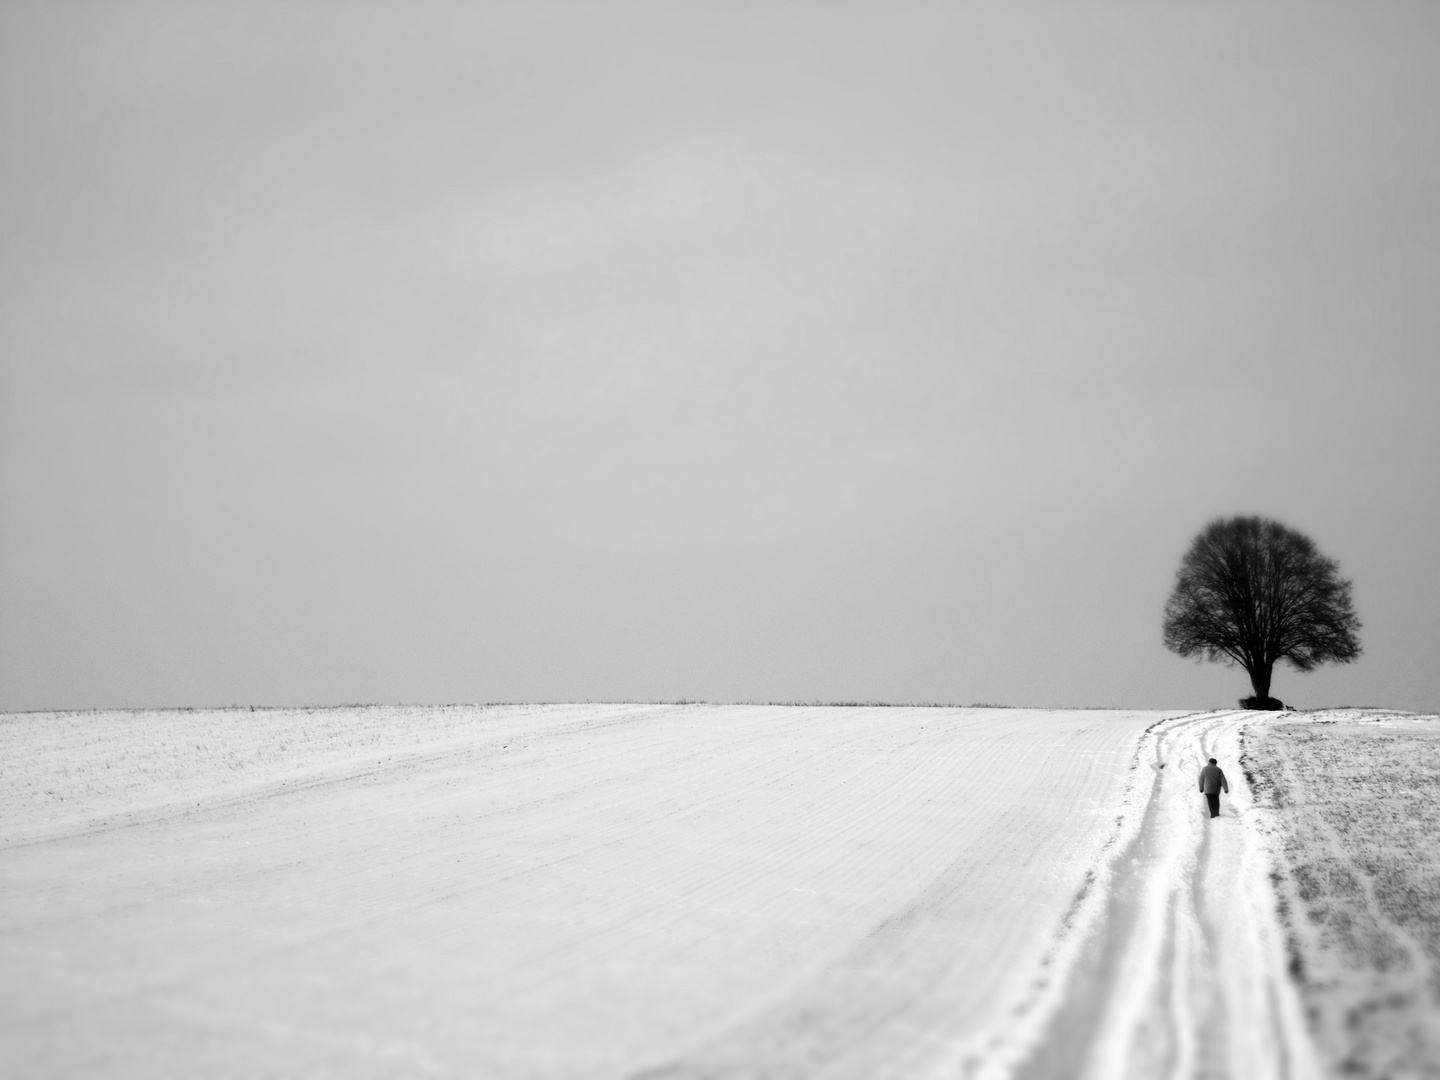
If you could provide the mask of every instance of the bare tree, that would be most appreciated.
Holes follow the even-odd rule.
[[[1303,673],[1324,662],[1348,663],[1360,655],[1359,622],[1352,608],[1350,581],[1338,578],[1338,563],[1320,554],[1310,538],[1273,521],[1252,516],[1213,520],[1195,539],[1181,562],[1174,589],[1165,607],[1163,638],[1166,648],[1182,656],[1241,665],[1249,675],[1256,696],[1241,703],[1260,708],[1281,707],[1269,695],[1273,666],[1282,658]]]

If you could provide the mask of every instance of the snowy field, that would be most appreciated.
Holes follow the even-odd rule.
[[[1294,962],[1322,1054],[1334,1074],[1360,1078],[1405,1077],[1440,1078],[1440,717],[1348,709],[1269,724],[1250,733],[1246,748],[1257,791],[1283,830],[1276,875]]]
[[[580,705],[470,708],[42,714],[0,716],[0,1038],[15,1076],[431,1076],[520,1078],[1236,1076],[1317,1076],[1269,879],[1281,839],[1275,814],[1254,801],[1239,763],[1248,714],[911,708]],[[1224,763],[1233,788],[1221,819],[1206,818],[1194,777],[1210,755]]]

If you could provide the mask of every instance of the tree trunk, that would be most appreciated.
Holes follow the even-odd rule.
[[[1261,704],[1270,697],[1270,687],[1273,668],[1273,663],[1258,663],[1248,671],[1256,697]]]

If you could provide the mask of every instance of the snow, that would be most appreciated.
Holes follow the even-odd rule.
[[[1336,710],[1276,720],[1249,734],[1247,750],[1276,840],[1277,883],[1319,1049],[1336,1073],[1358,1077],[1440,1077],[1440,718],[1371,710]]]
[[[1092,987],[1091,995],[1071,993],[1059,1009],[1034,1064],[1020,1075],[1087,1078],[1166,1077],[1306,1078],[1320,1075],[1297,994],[1287,975],[1284,940],[1268,878],[1273,861],[1272,840],[1263,827],[1240,765],[1241,735],[1257,713],[1209,713],[1172,719],[1153,728],[1142,749],[1142,768],[1150,773],[1144,815],[1115,858],[1101,894],[1105,908],[1071,982]],[[1225,769],[1230,791],[1221,797],[1222,815],[1212,820],[1198,786],[1199,771],[1211,756]]]
[[[579,705],[402,709],[40,714],[0,717],[0,1036],[17,1075],[587,1077],[1308,1076],[1314,1067],[1269,890],[1270,844],[1238,766],[1240,733],[1252,714],[922,708]],[[1210,822],[1194,781],[1204,756],[1219,756],[1232,785],[1223,817]]]

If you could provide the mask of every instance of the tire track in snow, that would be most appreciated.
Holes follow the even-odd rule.
[[[1021,1080],[1160,1078],[1306,1080],[1320,1075],[1296,991],[1288,979],[1282,936],[1267,875],[1270,864],[1268,841],[1250,816],[1254,803],[1240,767],[1240,736],[1251,713],[1213,713],[1164,721],[1146,734],[1153,747],[1154,780],[1137,835],[1114,860],[1105,890],[1104,913],[1068,978],[1069,991],[1029,1060],[1015,1074]],[[1218,757],[1231,785],[1219,818],[1210,819],[1196,785],[1199,769],[1208,757]]]

